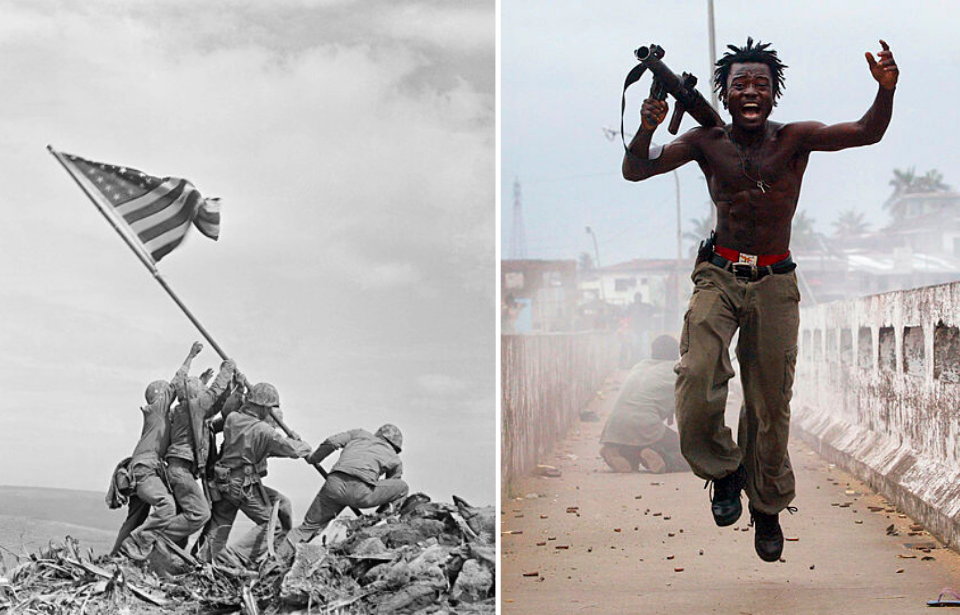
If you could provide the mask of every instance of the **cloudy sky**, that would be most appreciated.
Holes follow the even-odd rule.
[[[539,258],[572,258],[594,247],[583,227],[590,224],[596,232],[603,265],[638,257],[672,257],[676,254],[674,178],[667,174],[636,185],[621,179],[622,144],[604,138],[602,127],[619,127],[620,98],[624,77],[635,64],[631,50],[655,41],[666,49],[665,62],[677,73],[688,71],[699,77],[701,92],[710,99],[707,0],[578,2],[532,1],[502,3],[502,234],[505,256],[509,256],[514,177],[521,181],[528,257]],[[750,2],[715,0],[717,54],[721,55],[728,43],[745,44],[747,36],[771,42],[786,65],[786,90],[771,119],[782,122],[812,120],[834,123],[859,119],[872,102],[878,86],[869,73],[864,51],[879,52],[878,38],[888,41],[901,69],[892,122],[881,144],[844,152],[812,154],[798,208],[815,220],[815,229],[829,234],[840,212],[849,208],[863,213],[874,229],[889,223],[882,204],[892,190],[888,184],[894,168],[938,169],[952,186],[960,188],[960,106],[960,45],[955,8],[951,3],[852,0],[845,2]],[[690,230],[689,219],[707,216],[709,196],[699,168],[691,164],[679,169],[684,231]],[[627,129],[634,130],[638,123],[640,102],[650,92],[648,75],[628,92]],[[664,123],[653,138],[661,142],[671,138]],[[681,131],[696,125],[687,117]]]
[[[390,2],[317,0],[122,3],[0,0],[0,74],[6,90],[0,101],[0,179],[4,192],[0,233],[0,483],[104,490],[115,462],[129,454],[139,437],[144,386],[153,379],[171,378],[198,334],[45,149],[46,144],[87,158],[190,179],[204,195],[222,197],[222,237],[217,244],[195,234],[159,264],[165,278],[251,380],[277,384],[288,423],[314,445],[337,431],[394,422],[406,433],[404,461],[411,488],[448,501],[452,493],[485,504],[495,499],[495,14],[492,0]],[[269,482],[292,496],[299,516],[321,483],[301,462],[275,460]],[[209,346],[195,362],[196,372],[220,362]]]

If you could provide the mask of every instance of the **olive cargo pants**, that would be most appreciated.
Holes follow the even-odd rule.
[[[795,480],[787,450],[792,390],[797,352],[797,338],[799,323],[799,295],[795,273],[770,274],[755,280],[743,277],[708,262],[697,264],[692,277],[695,287],[685,319],[680,344],[681,358],[677,368],[676,412],[682,452],[696,475],[704,479],[715,480],[730,474],[742,463],[747,473],[746,493],[754,508],[765,513],[780,513],[795,496]],[[740,415],[737,444],[724,421],[728,382],[734,375],[728,351],[733,335],[739,329],[737,349],[744,400]]]

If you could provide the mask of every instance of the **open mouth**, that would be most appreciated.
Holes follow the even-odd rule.
[[[755,103],[745,103],[741,108],[741,113],[745,119],[758,119],[761,115],[761,110],[759,105]]]

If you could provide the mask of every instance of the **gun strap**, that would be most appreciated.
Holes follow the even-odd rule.
[[[643,64],[638,64],[626,76],[623,88],[621,104],[621,123],[620,132],[625,151],[629,155],[631,154],[625,141],[624,130],[624,118],[626,102],[625,95],[627,88],[638,81],[642,76],[646,68]]]

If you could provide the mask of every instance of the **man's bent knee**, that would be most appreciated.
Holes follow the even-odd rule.
[[[193,532],[203,527],[211,519],[211,511],[207,508],[202,508],[189,511],[185,511],[187,521]]]
[[[633,468],[629,461],[623,456],[617,448],[608,444],[604,444],[600,451],[600,455],[609,467],[616,472],[621,473],[629,473],[633,472]]]
[[[158,521],[168,523],[176,516],[176,506],[175,501],[172,495],[168,493],[151,504],[153,508],[151,515]]]

